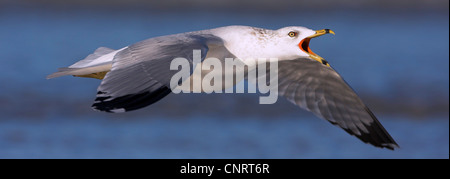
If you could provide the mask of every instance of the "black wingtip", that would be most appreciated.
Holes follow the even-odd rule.
[[[396,148],[400,148],[399,146],[387,131],[381,124],[375,116],[368,107],[365,107],[365,109],[371,117],[372,117],[373,121],[370,125],[365,125],[366,127],[369,131],[369,133],[363,133],[359,136],[356,137],[360,138],[363,142],[369,143],[377,147],[390,149],[391,150],[395,150]]]
[[[152,104],[158,101],[166,96],[171,92],[170,88],[164,87],[159,88],[159,89],[149,92],[150,91],[135,94],[131,94],[119,97],[115,97],[109,96],[104,92],[99,91],[97,94],[101,94],[103,96],[98,96],[95,100],[94,104],[91,106],[95,110],[102,111],[112,113],[117,113],[126,112],[142,108]]]
[[[369,115],[370,115],[373,120],[373,122],[369,124],[368,125],[364,124],[368,131],[368,133],[361,131],[357,134],[352,131],[352,130],[348,129],[344,129],[346,132],[350,134],[355,136],[365,143],[371,144],[372,145],[376,147],[390,149],[390,150],[394,150],[400,148],[399,146],[386,130],[381,124],[375,116],[369,109],[369,108],[365,107],[365,109]]]
[[[395,143],[390,143],[382,144],[382,148],[386,148],[392,150],[394,150],[400,148],[397,143],[393,142]]]

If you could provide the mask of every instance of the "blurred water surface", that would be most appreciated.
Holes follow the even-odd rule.
[[[1,8],[0,15],[0,85],[0,158],[449,158],[448,106],[449,92],[449,24],[448,13],[427,11],[409,12],[362,11],[296,12],[275,13],[253,12],[207,12],[203,11],[157,12],[142,10],[130,10],[27,8]],[[133,113],[113,115],[94,112],[90,108],[99,80],[66,77],[45,81],[45,76],[53,72],[59,67],[67,66],[83,58],[100,46],[104,46],[117,49],[150,37],[218,27],[228,25],[246,25],[274,29],[294,25],[305,26],[314,29],[332,28],[337,34],[314,39],[311,43],[311,48],[327,60],[366,101],[402,148],[397,151],[382,150],[365,144],[326,122],[291,105],[282,99],[276,104],[268,106],[257,105],[257,97],[253,95],[172,95],[149,107]]]
[[[74,118],[57,117],[44,121],[35,121],[31,119],[23,121],[0,121],[0,158],[448,158],[449,144],[448,120],[440,118],[434,118],[426,121],[420,120],[411,120],[395,117],[383,117],[383,123],[402,148],[395,151],[377,148],[363,143],[354,137],[350,136],[342,130],[316,118],[284,118],[273,120],[250,118],[233,119],[217,117],[213,118],[194,117],[181,120],[143,117],[139,119],[128,120],[124,119],[94,118]]]

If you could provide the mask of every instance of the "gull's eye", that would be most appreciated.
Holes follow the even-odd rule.
[[[289,32],[288,35],[289,37],[293,37],[297,36],[298,33],[293,31]]]

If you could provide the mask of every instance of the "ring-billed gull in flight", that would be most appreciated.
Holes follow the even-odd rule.
[[[271,30],[245,26],[226,26],[226,27],[151,38],[117,50],[101,47],[84,59],[66,68],[61,68],[46,78],[52,78],[67,75],[102,79],[95,101],[92,106],[95,110],[110,112],[124,112],[138,109],[153,104],[173,91],[170,87],[171,77],[177,72],[170,69],[170,64],[173,59],[184,56],[192,64],[194,50],[200,50],[201,61],[210,57],[214,57],[218,59],[231,58],[244,59],[244,63],[250,64],[249,59],[276,58],[278,63],[278,95],[283,96],[296,105],[340,127],[350,134],[356,136],[364,142],[369,143],[377,147],[392,149],[399,147],[373,114],[352,89],[330,65],[326,60],[310,50],[309,43],[312,38],[334,32],[328,29],[319,30],[315,31],[304,27],[287,27],[276,30]],[[192,74],[191,80],[196,77]]]

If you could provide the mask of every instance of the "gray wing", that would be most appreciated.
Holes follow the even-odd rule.
[[[188,59],[192,67],[193,55],[193,50],[197,49],[201,49],[201,60],[205,59],[208,49],[208,44],[223,44],[222,40],[215,36],[207,34],[197,34],[189,33],[187,34],[180,34],[158,37],[145,40],[132,45],[117,53],[113,60],[112,69],[108,72],[98,88],[97,96],[92,107],[97,110],[109,112],[124,112],[141,108],[150,105],[168,95],[171,91],[169,84],[171,78],[177,71],[170,70],[170,64],[173,59],[180,57]]]
[[[282,61],[278,62],[278,89],[279,95],[283,96],[293,103],[300,107],[313,113],[319,117],[327,120],[333,124],[340,127],[350,134],[354,135],[366,143],[379,147],[393,149],[399,146],[397,144],[380,123],[374,115],[345,81],[341,77],[337,72],[330,67],[322,64],[317,61],[309,59],[294,59],[296,60]]]

